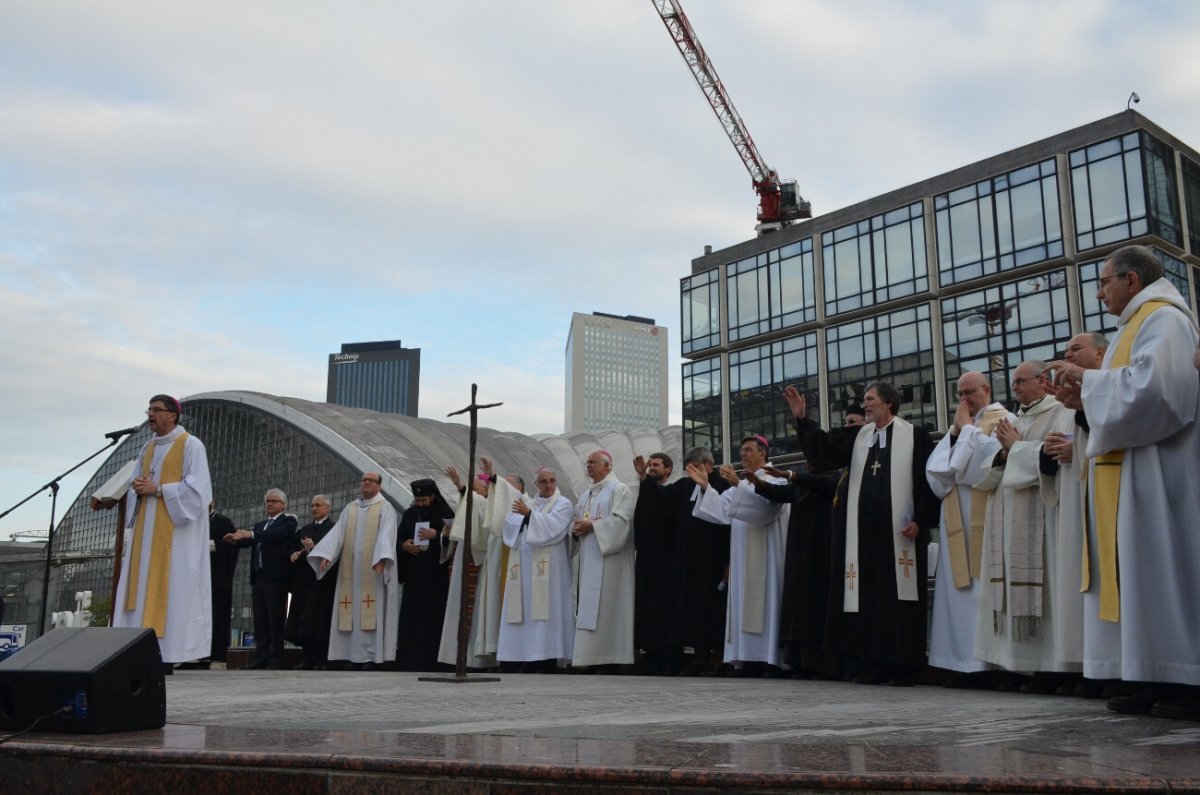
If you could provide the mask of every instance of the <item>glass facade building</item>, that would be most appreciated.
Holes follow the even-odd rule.
[[[869,383],[888,380],[901,391],[903,416],[934,431],[945,429],[953,413],[955,382],[964,371],[977,370],[989,375],[996,400],[1011,403],[1009,372],[1023,360],[1057,358],[1071,335],[1083,331],[1115,332],[1116,323],[1095,297],[1099,267],[1112,251],[1131,242],[1151,246],[1164,264],[1166,275],[1194,307],[1200,304],[1200,154],[1136,112],[1130,110],[895,191],[695,259],[690,274],[680,281],[684,446],[709,445],[718,460],[731,460],[741,438],[756,432],[769,436],[775,453],[793,453],[796,444],[781,390],[791,384],[807,393],[811,412],[827,427],[840,425],[847,405],[858,402]]]
[[[449,465],[467,473],[469,426],[246,392],[217,392],[186,398],[182,425],[205,444],[217,511],[229,517],[237,528],[248,528],[264,517],[263,496],[269,488],[281,488],[288,496],[287,512],[297,515],[300,527],[311,521],[309,506],[313,494],[329,496],[334,517],[358,495],[361,472],[372,470],[383,474],[382,494],[400,511],[412,501],[407,485],[417,478],[433,477],[452,507],[458,498],[443,470]],[[50,610],[74,609],[74,592],[91,590],[95,601],[111,597],[117,511],[91,511],[90,495],[139,453],[151,434],[145,426],[114,449],[65,513],[56,530],[49,596]],[[632,458],[662,450],[680,460],[680,429],[676,426],[658,432],[610,433],[588,437],[528,436],[479,427],[476,455],[492,458],[499,473],[523,475],[531,492],[533,475],[542,465],[557,470],[560,491],[572,501],[588,481],[579,450],[606,449],[613,453],[616,476],[635,488],[638,482]],[[233,642],[253,629],[248,552],[241,553],[234,581]],[[34,563],[21,581],[29,595],[40,601],[42,564]],[[4,573],[5,583],[17,583],[16,574]],[[36,617],[30,631],[36,636]]]
[[[420,349],[403,349],[400,340],[342,344],[340,353],[329,355],[326,401],[338,405],[417,417],[418,411],[420,368]]]
[[[565,431],[569,433],[631,430],[637,428],[657,430],[668,423],[667,329],[657,325],[653,319],[630,316],[619,316],[596,312],[591,314],[573,313],[565,351]]]

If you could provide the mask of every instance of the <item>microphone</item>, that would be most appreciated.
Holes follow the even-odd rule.
[[[137,432],[140,426],[131,427],[110,432],[105,434],[105,438],[115,441],[124,436]]]

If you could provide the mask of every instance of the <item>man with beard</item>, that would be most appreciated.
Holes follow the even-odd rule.
[[[640,480],[634,515],[634,531],[636,551],[635,570],[635,595],[634,646],[645,654],[642,665],[646,673],[673,674],[678,664],[678,652],[673,643],[674,631],[674,583],[668,575],[676,559],[674,517],[668,506],[666,485],[674,464],[666,453],[653,453],[648,459],[638,456],[632,462]]]
[[[837,490],[831,558],[844,566],[838,576],[831,579],[830,602],[826,633],[826,648],[847,658],[848,671],[858,683],[912,686],[917,669],[924,664],[926,640],[926,554],[929,529],[937,525],[940,505],[925,479],[926,463],[934,445],[928,433],[895,415],[900,406],[900,394],[891,384],[876,383],[867,388],[862,401],[867,425],[826,432],[807,416],[806,398],[791,385],[783,394],[795,419],[800,448],[812,465],[825,470],[849,466],[849,471]]]
[[[404,671],[434,671],[447,669],[437,660],[450,585],[449,572],[451,545],[447,525],[453,522],[455,516],[432,479],[418,479],[409,484],[414,499],[400,519],[397,571],[404,588],[401,604],[396,657],[398,669]]]

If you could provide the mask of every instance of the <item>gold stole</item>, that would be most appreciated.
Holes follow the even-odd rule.
[[[550,547],[545,547],[531,548],[531,561],[533,568],[531,579],[531,620],[549,620],[550,558]],[[507,623],[520,623],[524,622],[521,582],[520,545],[516,550],[517,562],[507,568],[508,574],[506,578],[504,599],[508,599],[507,589],[510,583],[515,589],[514,596],[507,603]],[[557,501],[557,492],[538,509],[541,514],[549,514]],[[519,545],[523,542],[527,528],[521,531]],[[508,553],[508,547],[504,546],[505,552]],[[507,556],[503,562],[507,564]]]
[[[382,500],[369,505],[367,509],[367,524],[364,532],[361,559],[357,561],[362,591],[362,607],[359,611],[359,628],[364,631],[374,631],[376,627],[376,576],[372,567],[374,548],[376,544],[382,509]],[[341,558],[342,562],[338,577],[338,631],[354,631],[355,602],[353,593],[354,573],[354,553],[358,524],[359,505],[355,501],[347,507]]]
[[[147,504],[149,499],[158,499],[153,527],[142,626],[154,629],[157,637],[164,637],[168,598],[168,589],[174,529],[174,523],[167,510],[165,500],[150,496],[141,496],[137,503],[133,541],[129,562],[129,573],[124,605],[126,611],[136,611],[138,599]],[[181,482],[183,475],[184,449],[189,433],[183,432],[172,444],[163,459],[158,486]],[[141,477],[149,477],[156,444],[152,442],[147,447],[141,460]]]
[[[1115,450],[1094,457],[1094,487],[1092,494],[1097,532],[1100,596],[1099,616],[1101,620],[1117,623],[1120,617],[1119,586],[1117,550],[1117,513],[1124,450]],[[1116,345],[1107,369],[1115,369],[1129,366],[1133,343],[1145,319],[1155,310],[1172,305],[1164,301],[1146,301],[1133,315]],[[1089,554],[1085,532],[1083,551],[1083,590],[1090,588]]]
[[[946,526],[948,551],[955,587],[960,589],[969,587],[971,580],[980,577],[982,547],[988,491],[971,489],[971,507],[969,524],[970,538],[969,556],[964,533],[961,508],[957,484],[942,501]],[[990,436],[999,420],[1008,415],[1004,408],[986,409],[976,427],[985,435]]]

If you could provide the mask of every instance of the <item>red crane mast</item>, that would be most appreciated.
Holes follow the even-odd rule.
[[[759,198],[757,229],[762,232],[781,228],[798,219],[812,218],[811,205],[799,195],[796,180],[780,180],[777,173],[766,164],[703,48],[699,42],[685,13],[677,0],[651,0],[699,87],[726,133],[751,177],[753,187]]]

